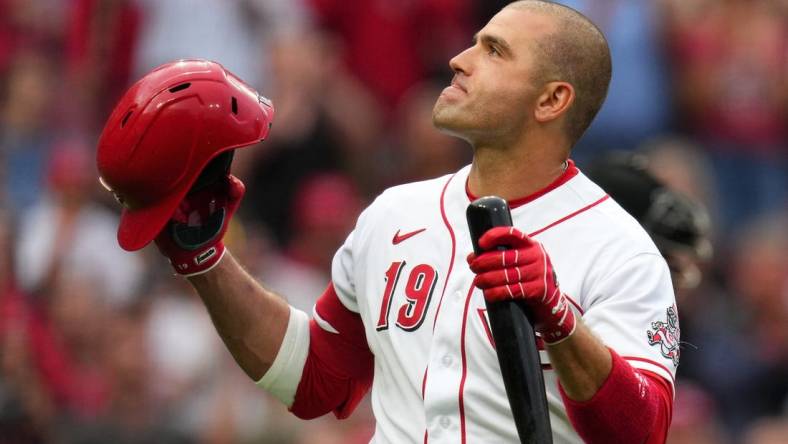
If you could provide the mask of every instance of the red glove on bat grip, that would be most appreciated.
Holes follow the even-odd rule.
[[[168,258],[176,273],[186,276],[192,276],[206,272],[215,266],[223,257],[225,250],[222,240],[232,217],[238,208],[245,191],[245,185],[235,176],[227,175],[214,183],[187,195],[178,207],[168,223],[154,241],[163,255]]]
[[[494,227],[487,231],[479,240],[479,247],[487,251],[478,256],[472,253],[467,258],[470,268],[476,275],[474,285],[482,290],[487,301],[497,301],[515,299],[521,299],[529,306],[535,324],[534,328],[547,344],[555,344],[567,338],[575,329],[576,320],[567,298],[560,290],[550,259],[542,245],[513,227]],[[507,250],[494,250],[501,246],[506,246]]]

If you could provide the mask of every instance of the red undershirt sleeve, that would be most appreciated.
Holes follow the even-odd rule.
[[[303,419],[311,419],[333,411],[336,417],[342,419],[348,417],[354,410],[371,386],[374,367],[374,358],[367,344],[364,327],[360,315],[346,308],[339,300],[332,283],[317,301],[314,312],[314,318],[309,322],[310,343],[307,357],[293,403],[290,408],[292,413]]]
[[[572,400],[568,397],[559,383],[560,392],[569,418],[573,426],[584,442],[591,444],[641,443],[648,444],[665,443],[672,416],[672,387],[664,378],[648,371],[635,369],[614,351],[610,350],[613,359],[611,373],[597,392],[590,400],[582,402]]]

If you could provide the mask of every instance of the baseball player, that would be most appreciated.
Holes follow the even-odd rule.
[[[570,150],[602,105],[611,76],[609,46],[598,29],[577,11],[552,3],[528,0],[507,5],[474,36],[472,45],[449,62],[455,77],[435,103],[433,119],[437,128],[468,141],[474,151],[473,163],[451,175],[387,189],[359,216],[356,226],[333,258],[331,281],[310,316],[293,308],[252,279],[225,248],[221,239],[244,194],[244,184],[228,173],[231,151],[264,138],[274,114],[271,105],[216,63],[184,60],[158,69],[133,86],[110,117],[99,142],[98,162],[103,181],[124,205],[118,237],[122,247],[134,251],[154,239],[158,248],[198,291],[228,349],[245,372],[301,418],[313,418],[332,412],[339,418],[348,417],[369,389],[377,426],[372,443],[471,443],[516,442],[518,437],[506,396],[484,302],[518,298],[528,305],[535,319],[555,443],[663,443],[671,417],[674,375],[679,359],[679,326],[668,266],[642,227],[569,160]],[[478,242],[485,252],[474,256],[464,211],[474,197],[490,194],[505,197],[511,206],[514,228],[491,228]]]

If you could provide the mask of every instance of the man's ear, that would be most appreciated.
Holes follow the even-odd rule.
[[[575,99],[575,92],[573,86],[567,82],[557,81],[546,83],[543,93],[538,97],[534,113],[535,121],[542,123],[546,123],[554,120],[565,114]]]

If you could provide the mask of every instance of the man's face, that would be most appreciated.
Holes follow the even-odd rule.
[[[513,8],[504,8],[475,36],[473,45],[453,58],[449,63],[455,73],[452,85],[443,90],[433,109],[433,123],[438,129],[475,143],[518,137],[533,119],[533,110],[541,87],[536,47],[538,39],[552,31],[553,25],[548,16],[530,11]]]

